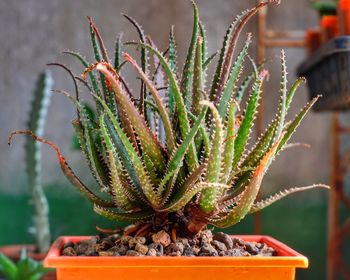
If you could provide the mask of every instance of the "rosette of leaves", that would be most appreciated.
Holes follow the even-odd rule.
[[[109,57],[100,34],[93,21],[89,18],[91,39],[96,62],[92,64],[77,52],[65,52],[80,61],[85,69],[83,79],[74,75],[65,65],[53,63],[69,71],[75,86],[75,97],[63,91],[59,91],[71,99],[77,110],[77,117],[73,123],[82,151],[85,155],[92,173],[100,188],[100,194],[94,192],[76,176],[55,144],[36,136],[31,131],[18,131],[11,134],[28,134],[38,141],[48,144],[56,151],[62,171],[71,182],[94,206],[95,212],[109,219],[141,224],[163,224],[172,220],[173,226],[194,234],[209,224],[219,227],[228,227],[237,223],[247,215],[255,212],[292,193],[323,186],[317,185],[289,189],[260,201],[256,200],[263,178],[275,156],[288,147],[296,146],[289,143],[290,138],[318,97],[305,105],[295,117],[286,122],[287,114],[297,89],[304,79],[298,79],[288,90],[285,56],[282,51],[282,75],[279,102],[275,117],[255,144],[249,143],[261,96],[262,85],[268,73],[262,66],[256,66],[247,59],[252,36],[248,33],[242,48],[234,58],[238,38],[247,21],[262,8],[277,1],[261,2],[255,7],[240,14],[227,29],[221,49],[212,55],[207,55],[207,42],[205,28],[200,18],[196,4],[192,2],[194,15],[193,30],[183,70],[178,68],[174,28],[170,32],[168,49],[163,52],[158,50],[150,37],[146,36],[141,26],[132,17],[124,16],[135,26],[141,41],[122,44],[120,35],[117,39],[115,55],[113,62]],[[141,83],[139,99],[133,96],[123,74],[123,68],[130,64]],[[78,82],[86,87],[95,100],[95,118],[91,118],[79,95]],[[127,53],[121,50],[123,44],[140,51],[140,64]],[[213,77],[208,79],[208,68],[213,62],[216,55],[218,61]],[[251,73],[242,78],[243,69],[248,63],[253,65]],[[241,104],[243,99],[247,100],[245,105]]]
[[[43,276],[52,270],[43,267],[42,262],[36,261],[30,258],[25,250],[22,250],[20,259],[16,264],[10,259],[4,255],[0,253],[0,276],[5,276],[7,280],[37,280],[42,279]]]

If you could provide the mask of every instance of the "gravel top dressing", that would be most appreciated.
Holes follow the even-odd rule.
[[[154,233],[150,233],[146,236],[138,236],[134,237],[127,235],[112,234],[112,235],[101,234],[88,240],[82,241],[75,244],[71,242],[67,243],[63,246],[62,253],[63,256],[235,256],[239,257],[244,256],[272,256],[276,255],[275,250],[263,243],[253,242],[247,242],[241,239],[232,237],[229,235],[221,232],[214,234],[209,230],[204,230],[192,238],[172,238],[170,234],[163,230]]]

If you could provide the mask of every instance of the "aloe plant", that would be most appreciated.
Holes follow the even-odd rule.
[[[36,261],[28,257],[27,253],[24,249],[21,253],[21,257],[17,263],[15,263],[10,259],[4,255],[0,253],[0,274],[6,277],[7,280],[37,280],[42,279],[43,276],[52,270],[43,267],[42,262]]]
[[[295,117],[287,121],[287,113],[297,89],[304,80],[299,78],[288,90],[285,56],[282,51],[282,76],[279,103],[275,117],[254,146],[249,142],[258,110],[262,87],[268,72],[261,66],[257,67],[252,61],[253,69],[246,78],[242,77],[243,69],[249,64],[248,55],[251,38],[249,33],[242,48],[234,60],[238,37],[248,20],[262,8],[279,1],[268,0],[239,15],[228,28],[222,47],[218,54],[218,61],[213,78],[207,80],[208,68],[213,62],[216,54],[208,56],[205,27],[200,19],[196,4],[192,2],[194,18],[193,30],[183,71],[179,74],[174,27],[170,30],[169,49],[164,52],[157,49],[150,37],[146,36],[142,26],[130,17],[125,16],[136,28],[141,41],[121,43],[120,36],[117,41],[114,61],[110,60],[101,36],[94,22],[89,18],[91,40],[96,61],[91,64],[80,54],[73,52],[65,52],[80,61],[83,67],[83,78],[77,77],[66,66],[55,63],[67,70],[72,78],[76,90],[75,97],[62,90],[55,90],[69,98],[77,109],[77,118],[72,122],[82,150],[99,187],[101,194],[94,192],[76,176],[55,144],[40,137],[29,131],[16,131],[11,134],[9,144],[15,134],[26,134],[38,141],[49,145],[56,151],[61,169],[70,182],[93,204],[95,212],[109,219],[141,224],[151,224],[174,220],[174,216],[178,217],[172,227],[194,234],[209,224],[222,228],[234,225],[247,215],[255,212],[288,195],[303,190],[327,186],[320,184],[287,190],[260,201],[255,201],[264,176],[276,156],[285,149],[296,145],[288,144],[294,132],[310,109],[319,97],[306,104]],[[123,68],[128,65],[133,68],[137,77],[142,81],[140,98],[133,97],[123,74]],[[77,83],[82,83],[93,97],[96,107],[96,119],[91,118],[81,99]],[[123,46],[140,50],[141,63],[127,53],[122,51]],[[246,104],[242,105],[243,95],[248,95]],[[149,65],[148,61],[154,61],[153,65]]]

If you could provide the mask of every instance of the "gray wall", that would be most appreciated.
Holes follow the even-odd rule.
[[[144,27],[161,49],[165,48],[170,27],[174,22],[180,58],[184,56],[191,32],[192,14],[189,0],[150,0],[146,1],[136,0],[81,0],[77,1],[63,0],[0,0],[0,6],[0,140],[0,191],[4,193],[26,193],[26,180],[23,161],[23,137],[18,137],[11,148],[6,145],[7,135],[12,129],[23,129],[29,108],[31,95],[38,72],[42,70],[47,62],[62,61],[72,66],[76,74],[82,71],[73,61],[62,56],[60,52],[66,49],[77,50],[91,59],[88,25],[85,16],[89,15],[94,18],[112,55],[115,36],[119,31],[125,31],[127,40],[137,38],[134,31],[126,20],[120,16],[121,11],[129,14],[142,23]],[[315,182],[328,182],[329,172],[329,116],[325,114],[315,114],[311,113],[295,136],[296,141],[311,143],[311,150],[299,149],[287,151],[272,165],[271,172],[264,183],[268,191],[282,187],[309,184]],[[70,123],[74,116],[74,110],[70,103],[61,96],[53,96],[46,128],[46,138],[55,141],[76,171],[84,178],[88,172],[83,160],[78,153],[70,151],[70,142],[72,131]],[[209,48],[211,52],[219,48],[227,26],[238,12],[253,5],[256,1],[220,0],[197,0],[201,16],[206,25],[209,38]],[[284,0],[280,6],[271,8],[268,16],[269,26],[279,29],[303,29],[317,24],[317,16],[308,6],[308,0]],[[275,59],[268,65],[272,76],[266,87],[266,120],[270,120],[276,112],[272,111],[276,106],[280,75],[279,50],[273,49],[268,51],[268,57]],[[54,153],[45,146],[44,151],[45,173],[44,182],[66,182],[59,170]],[[294,78],[295,67],[304,59],[304,50],[287,49],[287,54],[291,82]],[[60,70],[54,70],[55,88],[72,89],[69,78]],[[298,94],[292,110],[291,117],[307,100],[306,86]],[[256,32],[256,17],[245,30]],[[320,198],[320,191],[307,195],[307,199]],[[298,196],[298,200],[306,200],[305,196]],[[255,43],[251,51],[255,53]]]

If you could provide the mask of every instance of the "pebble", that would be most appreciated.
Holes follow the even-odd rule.
[[[71,242],[64,244],[62,248],[62,255],[69,256],[164,256],[187,256],[191,257],[196,256],[253,256],[257,255],[266,256],[272,256],[276,254],[275,250],[263,243],[253,242],[247,242],[238,238],[233,238],[227,234],[220,232],[213,235],[211,231],[205,230],[191,239],[179,237],[172,243],[169,233],[170,228],[165,227],[164,229],[155,233],[154,232],[145,237],[137,237],[113,235],[99,235],[88,240],[81,241],[75,244]]]
[[[212,246],[219,251],[227,251],[227,248],[225,244],[219,241],[215,240],[214,239],[211,243]]]
[[[99,256],[113,256],[114,254],[114,252],[110,251],[100,251],[98,252]]]
[[[147,253],[147,256],[157,256],[157,252],[154,248],[150,248]]]
[[[233,247],[233,241],[231,237],[229,235],[222,232],[218,232],[220,233],[216,233],[213,237],[213,240],[216,240],[225,244],[227,248],[228,249],[232,249]]]
[[[165,249],[167,255],[175,255],[172,253],[176,253],[176,255],[182,255],[184,251],[184,246],[183,244],[179,242],[174,242],[176,243],[171,243],[166,249],[166,251]]]
[[[158,243],[162,245],[163,247],[167,247],[171,242],[171,239],[169,234],[163,230],[162,230],[158,232],[157,233],[152,235],[152,239],[153,243]]]
[[[62,254],[62,255],[69,256],[76,256],[77,254],[74,248],[72,247],[67,247],[63,249]]]
[[[157,256],[163,256],[164,252],[164,249],[162,245],[158,243],[152,243],[148,245],[149,249],[153,249],[156,250]]]
[[[123,255],[127,255],[126,254],[129,249],[128,246],[121,244],[123,245],[120,245],[117,251],[119,254],[123,256]]]
[[[212,246],[208,243],[207,244],[203,244],[200,250],[199,255],[202,256],[217,256],[218,254],[217,250]]]
[[[144,237],[135,237],[131,238],[128,242],[129,248],[133,248],[137,245],[135,244],[140,244],[142,245],[146,243],[146,238]]]
[[[135,247],[135,251],[136,251],[143,255],[146,255],[149,249],[148,246],[144,245],[140,244],[142,243],[137,243]]]
[[[128,244],[130,239],[132,239],[132,237],[130,236],[122,236],[120,240],[121,243],[125,245],[127,245]]]
[[[95,238],[89,240],[80,242],[75,246],[75,248],[77,255],[85,255],[89,256],[96,255],[95,244],[96,246],[97,239]]]
[[[126,252],[126,256],[140,256],[140,253],[134,250],[129,250]]]

